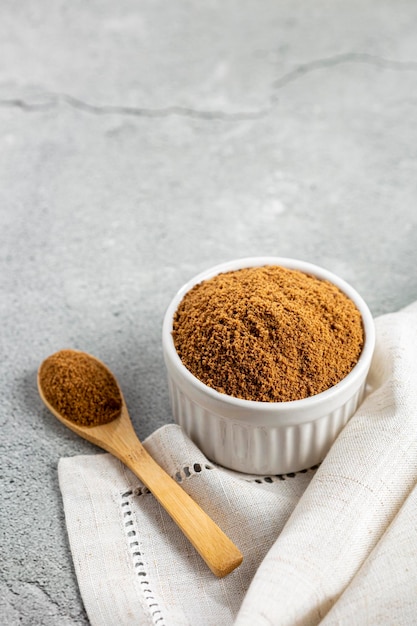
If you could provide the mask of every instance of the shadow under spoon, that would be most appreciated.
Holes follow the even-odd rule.
[[[49,357],[40,365],[38,373],[38,389],[42,400],[51,413],[70,429],[80,436],[115,456],[127,466],[146,486],[182,531],[215,575],[221,578],[233,571],[244,560],[241,552],[217,525],[189,495],[184,491],[180,485],[163,470],[149,454],[139,440],[133,428],[123,396],[117,381],[111,371],[100,361],[91,355],[75,350],[65,350]],[[115,413],[107,423],[95,425],[84,425],[89,416],[83,416],[82,423],[66,418],[60,404],[56,405],[51,399],[46,382],[46,375],[62,376],[62,364],[66,362],[61,359],[61,372],[54,372],[54,364],[53,357],[65,354],[82,358],[89,365],[99,368],[100,373],[113,380],[115,388],[120,395],[119,404]],[[65,390],[65,385],[60,389],[61,401],[71,403],[71,397],[63,397],[63,393],[69,394],[72,389],[77,393],[77,387],[73,385]]]

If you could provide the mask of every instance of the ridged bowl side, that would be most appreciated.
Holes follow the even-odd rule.
[[[359,388],[344,404],[335,410],[310,422],[285,426],[258,426],[235,420],[222,418],[196,403],[178,387],[173,379],[169,378],[169,387],[172,410],[174,419],[197,446],[204,452],[208,459],[227,468],[250,474],[267,475],[278,475],[290,473],[311,467],[322,461],[339,433],[356,410],[364,395],[365,381]]]

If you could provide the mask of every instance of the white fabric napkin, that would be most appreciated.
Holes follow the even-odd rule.
[[[219,626],[308,625],[409,625],[417,621],[417,302],[404,310],[376,319],[377,343],[369,379],[370,387],[365,400],[339,436],[321,466],[290,475],[257,477],[231,472],[209,462],[176,425],[164,426],[144,442],[150,453],[212,517],[244,554],[243,564],[223,580],[215,577],[171,520],[136,477],[117,460],[107,454],[60,459],[58,471],[70,544],[81,594],[91,625]]]

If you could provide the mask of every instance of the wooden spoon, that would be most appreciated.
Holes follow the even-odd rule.
[[[112,373],[101,361],[90,355],[82,353],[85,357],[92,359],[107,371],[114,380],[120,392],[122,404],[120,413],[109,423],[92,426],[84,426],[65,418],[46,398],[42,373],[42,363],[39,369],[37,378],[39,393],[45,405],[55,416],[70,429],[82,437],[117,457],[142,481],[183,532],[214,574],[219,577],[225,576],[241,564],[243,557],[240,551],[215,523],[187,493],[152,458],[139,440],[133,428],[124,399],[117,381]]]

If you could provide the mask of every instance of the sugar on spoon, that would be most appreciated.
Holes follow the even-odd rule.
[[[229,574],[242,562],[243,557],[240,551],[216,524],[182,488],[179,484],[166,473],[147,452],[134,431],[120,387],[112,372],[99,360],[91,355],[77,350],[61,350],[44,360],[39,368],[37,380],[39,393],[46,407],[65,425],[80,436],[112,454],[124,463],[146,486],[183,532],[214,574],[219,577]]]

